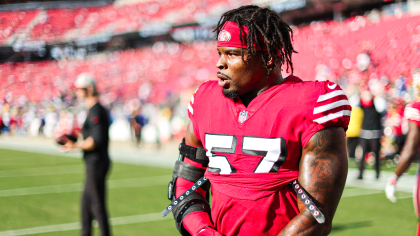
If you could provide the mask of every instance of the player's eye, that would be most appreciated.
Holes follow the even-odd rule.
[[[235,51],[232,51],[227,53],[229,54],[227,55],[236,56],[240,55],[241,54]]]

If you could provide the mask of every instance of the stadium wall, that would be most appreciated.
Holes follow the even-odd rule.
[[[0,5],[0,12],[3,11],[8,11],[29,10],[43,8],[43,9],[66,8],[72,8],[92,6],[101,6],[110,4],[114,2],[114,0],[89,0],[79,1],[75,0],[77,1],[63,1],[41,2],[34,2],[22,3],[10,4]]]

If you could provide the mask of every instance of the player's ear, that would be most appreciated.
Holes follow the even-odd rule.
[[[87,88],[87,95],[93,95],[93,86],[89,85]]]
[[[269,67],[273,65],[274,61],[273,57],[270,57],[267,63],[267,67]]]
[[[265,58],[268,58],[267,62],[266,66],[267,65],[266,67],[270,68],[273,64],[275,59],[268,54],[268,52],[263,52],[262,56]]]

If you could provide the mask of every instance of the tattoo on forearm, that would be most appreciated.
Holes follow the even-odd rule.
[[[325,181],[328,181],[328,179],[332,174],[332,172],[329,165],[327,163],[323,162],[320,167],[319,170],[317,177]]]
[[[346,157],[345,145],[342,144],[343,137],[340,138],[335,130],[329,128],[320,131],[312,137],[311,142],[309,142],[304,153],[305,157],[301,161],[301,168],[304,171],[303,184],[310,183],[308,189],[312,195],[325,194],[325,191],[331,191],[343,184],[342,178],[336,178],[342,175],[341,171],[340,171],[345,163],[341,163],[343,157]],[[340,198],[341,192],[336,197]]]
[[[316,133],[310,140],[303,151],[299,169],[299,181],[306,190],[314,202],[324,214],[326,218],[326,223],[322,225],[318,224],[306,209],[303,203],[298,201],[301,213],[290,222],[283,230],[281,235],[327,235],[331,229],[332,219],[334,215],[343,191],[347,175],[347,158],[345,134],[344,130],[340,127],[330,127]]]

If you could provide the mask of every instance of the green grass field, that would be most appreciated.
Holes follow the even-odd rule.
[[[82,184],[84,176],[84,165],[81,159],[0,149],[0,236],[11,235],[40,235],[44,236],[63,235],[78,235],[79,231],[80,199]],[[164,218],[159,216],[162,211],[169,203],[166,197],[167,193],[167,184],[171,177],[172,169],[150,167],[117,163],[113,163],[109,178],[108,205],[114,235],[129,235],[160,236],[179,235],[174,226],[174,222],[171,215]],[[332,235],[344,236],[349,235],[415,235],[417,220],[414,213],[412,199],[408,193],[397,193],[401,197],[395,205],[386,199],[383,192],[374,192],[364,189],[346,188],[346,191],[358,191],[358,196],[342,198],[334,220]],[[99,234],[97,228],[94,233]]]

